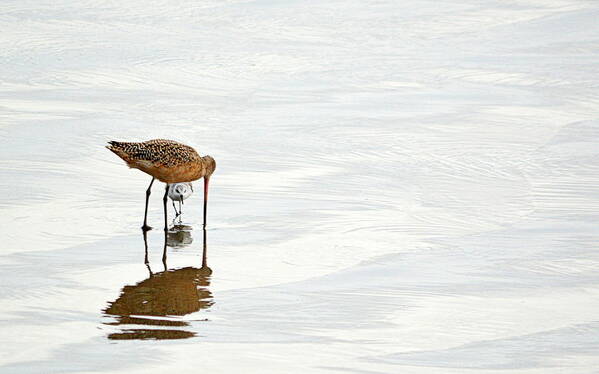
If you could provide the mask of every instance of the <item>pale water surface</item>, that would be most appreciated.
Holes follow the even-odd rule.
[[[337,373],[595,373],[599,363],[599,3],[585,0],[325,1],[274,0],[114,1],[4,1],[0,18],[0,226],[2,237],[0,260],[0,373]],[[107,140],[143,140],[160,137],[183,141],[216,158],[218,166],[211,183],[207,249],[209,270],[202,266],[201,181],[184,206],[184,221],[195,230],[169,239],[167,270],[161,262],[164,237],[159,229],[148,232],[148,267],[141,232],[144,192],[151,178],[126,166],[103,147]],[[163,185],[156,183],[150,204],[150,224],[160,228]]]

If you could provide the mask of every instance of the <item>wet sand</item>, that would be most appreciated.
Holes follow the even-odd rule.
[[[7,1],[0,19],[4,37],[0,39],[0,217],[0,330],[5,341],[0,354],[1,373],[152,373],[196,371],[266,373],[594,373],[599,363],[599,253],[599,138],[596,22],[599,6],[582,1],[517,1],[400,2],[352,1],[318,3],[294,1],[195,1],[117,4],[89,1],[76,3]],[[155,184],[150,204],[147,252],[140,228],[149,176],[127,167],[103,147],[107,140],[144,140],[152,138],[178,139],[217,159],[217,169],[211,181],[207,238],[207,267],[202,264],[203,247],[201,181],[183,207],[183,220],[193,231],[170,235],[166,266],[162,262],[162,184]]]

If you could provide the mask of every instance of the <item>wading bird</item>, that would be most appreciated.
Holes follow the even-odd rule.
[[[203,226],[206,226],[207,201],[209,180],[215,169],[216,165],[215,161],[212,157],[207,155],[202,157],[191,147],[172,140],[156,139],[143,142],[124,142],[110,141],[107,148],[123,159],[130,168],[136,168],[152,176],[152,180],[146,192],[144,222],[141,230],[146,231],[152,229],[147,224],[148,203],[152,185],[155,178],[167,184],[163,199],[165,231],[168,231],[167,216],[167,198],[169,190],[169,184],[189,182],[204,178]]]
[[[182,215],[182,207],[183,201],[189,197],[193,192],[193,187],[191,183],[187,182],[183,183],[177,183],[169,185],[168,196],[172,201],[175,212],[175,219]],[[179,208],[178,212],[175,205],[175,201],[179,202]]]

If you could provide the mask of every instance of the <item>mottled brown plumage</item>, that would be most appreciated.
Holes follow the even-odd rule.
[[[165,220],[165,233],[167,229],[167,221],[166,202],[169,184],[194,181],[204,177],[204,228],[206,224],[207,197],[209,180],[216,167],[215,160],[209,155],[201,157],[192,147],[171,140],[155,139],[143,142],[124,142],[110,141],[106,148],[113,152],[126,162],[129,167],[138,169],[152,176],[153,178],[146,192],[146,204],[144,222],[142,227],[143,231],[151,229],[147,224],[147,208],[152,185],[155,178],[167,184],[166,190],[163,200]]]
[[[215,166],[215,162],[213,158],[209,156],[200,157],[198,153],[191,147],[172,140],[157,139],[141,142],[121,142],[111,141],[107,148],[116,154],[125,161],[130,168],[136,168],[150,175],[163,182],[170,184],[184,182],[190,182],[210,175],[214,172]]]

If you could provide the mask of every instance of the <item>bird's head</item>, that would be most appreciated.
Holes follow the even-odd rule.
[[[175,187],[175,192],[181,195],[184,195],[186,192],[187,194],[187,185],[183,183],[177,183]]]
[[[208,155],[202,157],[206,163],[206,176],[210,177],[213,173],[215,171],[216,165],[215,159]]]

